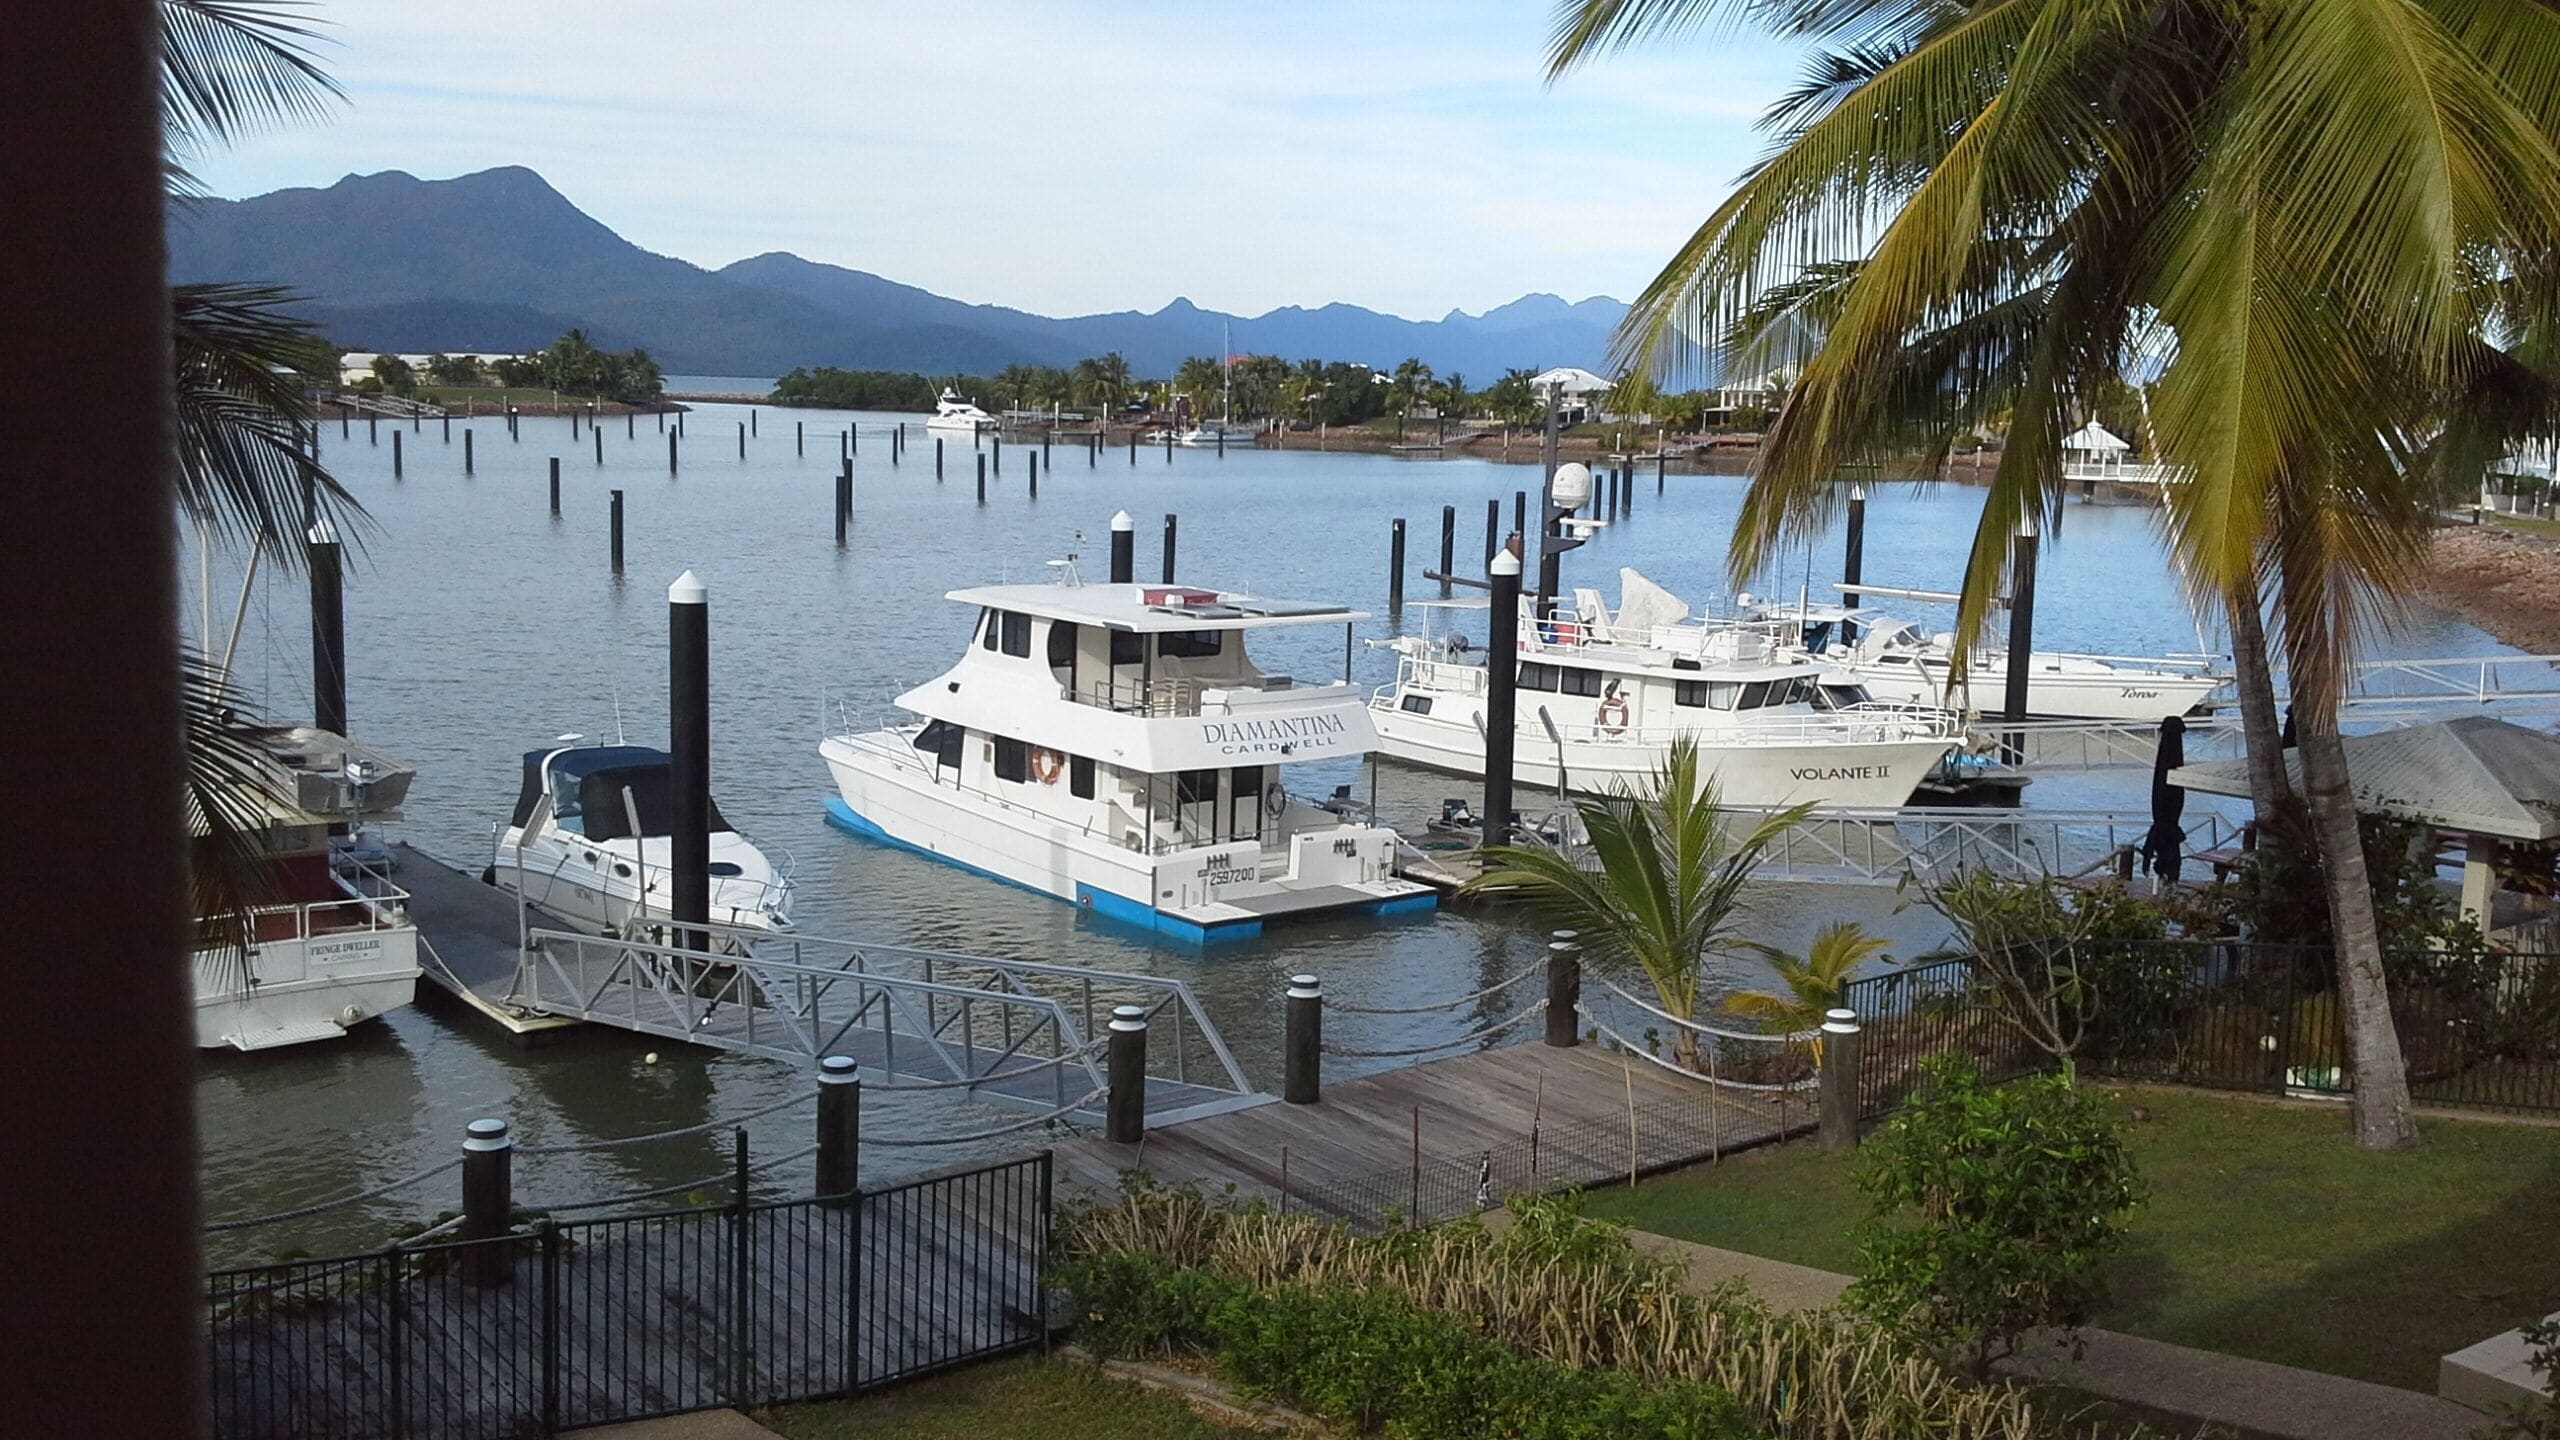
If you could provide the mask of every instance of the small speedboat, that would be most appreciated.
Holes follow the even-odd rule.
[[[520,794],[510,821],[494,834],[490,881],[570,924],[629,936],[663,929],[672,923],[673,782],[671,761],[666,752],[645,746],[566,743],[525,753]],[[787,930],[794,891],[787,851],[779,864],[721,816],[715,803],[709,815],[709,920],[718,925],[771,932]]]

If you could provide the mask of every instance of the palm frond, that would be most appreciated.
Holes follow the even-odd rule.
[[[253,936],[252,909],[275,898],[260,839],[269,809],[263,802],[270,766],[266,755],[253,738],[257,723],[244,713],[217,665],[189,650],[181,654],[180,716],[185,738],[184,803],[189,836],[188,884],[200,942],[231,967],[239,967]]]
[[[321,31],[303,18],[315,8],[298,0],[160,0],[163,130],[174,153],[232,141],[262,125],[319,117],[343,94],[335,81],[319,67],[312,50]]]
[[[360,541],[363,509],[320,462],[304,439],[313,412],[305,396],[306,379],[325,354],[313,329],[289,312],[291,293],[270,285],[192,284],[172,287],[173,346],[176,368],[177,491],[182,510],[215,534],[238,545],[264,547],[271,557],[289,565],[300,563],[306,514],[328,517],[349,541]]]

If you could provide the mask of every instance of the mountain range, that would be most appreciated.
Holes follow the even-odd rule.
[[[1420,322],[1341,303],[1230,316],[1178,299],[1153,312],[1127,311],[1059,318],[953,299],[866,272],[772,251],[712,270],[640,248],[581,210],[532,170],[511,165],[439,181],[391,171],[237,200],[193,199],[172,212],[168,237],[172,281],[273,281],[301,292],[308,313],[342,348],[402,352],[531,350],[576,326],[605,348],[647,347],[669,373],[766,377],[803,365],[985,374],[1015,363],[1058,365],[1118,350],[1139,374],[1165,375],[1187,356],[1218,354],[1223,326],[1234,352],[1351,361],[1386,368],[1410,356],[1483,385],[1509,367],[1602,366],[1610,333],[1627,307],[1603,296],[1572,302],[1536,293],[1483,313]]]

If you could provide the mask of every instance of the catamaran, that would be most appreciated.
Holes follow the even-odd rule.
[[[255,814],[233,817],[254,831],[262,874],[243,916],[201,916],[193,958],[198,1046],[251,1051],[342,1036],[354,1025],[412,1003],[418,978],[417,933],[408,915],[408,896],[378,868],[357,862],[348,844],[333,845],[330,829],[397,817],[415,771],[361,745],[310,726],[243,732],[261,759],[254,787],[243,787]]]
[[[1790,644],[1779,626],[1691,622],[1684,602],[1632,569],[1622,570],[1623,602],[1613,616],[1595,590],[1578,590],[1571,605],[1544,622],[1524,612],[1516,657],[1476,657],[1456,635],[1398,637],[1397,679],[1374,694],[1369,707],[1385,756],[1465,776],[1483,774],[1489,664],[1515,663],[1515,771],[1520,781],[1564,792],[1602,793],[1640,783],[1662,763],[1675,736],[1691,737],[1723,803],[1739,807],[1774,807],[1806,802],[1845,807],[1900,807],[1961,738],[1958,718],[1936,707],[1879,702],[1848,672]],[[1446,602],[1481,612],[1483,602]]]
[[[827,737],[818,747],[841,792],[825,806],[834,826],[1076,903],[1096,914],[1189,942],[1254,936],[1267,921],[1349,912],[1392,913],[1433,909],[1434,892],[1397,874],[1398,835],[1345,805],[1319,806],[1290,795],[1281,780],[1289,766],[1362,757],[1378,738],[1347,667],[1352,626],[1367,616],[1333,604],[1276,600],[1196,585],[1080,582],[1070,557],[1053,583],[989,585],[953,590],[945,598],[977,612],[965,651],[950,670],[898,696],[899,723]],[[1248,634],[1311,625],[1341,625],[1347,662],[1342,680],[1307,684],[1261,669],[1247,653]],[[1124,554],[1131,518],[1114,516],[1115,552]]]
[[[488,880],[572,925],[625,935],[646,933],[672,924],[673,762],[665,752],[646,746],[581,744],[578,736],[565,736],[556,744],[524,753],[521,790],[508,825],[494,829]],[[779,864],[723,818],[714,804],[709,819],[709,919],[724,926],[777,932],[788,930],[794,889],[788,852]]]
[[[951,431],[974,436],[981,431],[997,428],[995,419],[975,403],[960,399],[952,389],[946,387],[939,392],[935,412],[925,423],[928,431]]]

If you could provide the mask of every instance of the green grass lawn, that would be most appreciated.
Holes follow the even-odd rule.
[[[1106,1376],[1088,1362],[1023,1359],[971,1367],[848,1402],[786,1407],[756,1414],[757,1421],[793,1440],[977,1440],[995,1436],[1039,1436],[1078,1440],[1222,1440],[1259,1432],[1213,1424],[1171,1395]]]
[[[2152,1194],[2132,1220],[2130,1244],[2113,1265],[2114,1298],[2097,1323],[2153,1338],[2432,1391],[2438,1357],[2560,1306],[2560,1129],[2479,1121],[2422,1120],[2426,1146],[2411,1154],[2366,1154],[2351,1148],[2343,1109],[2144,1088],[2106,1092],[2131,1116],[2126,1138]],[[1846,1231],[1864,1212],[1843,1159],[1796,1142],[1589,1198],[1593,1213],[1698,1242],[1853,1274],[1857,1265]]]

